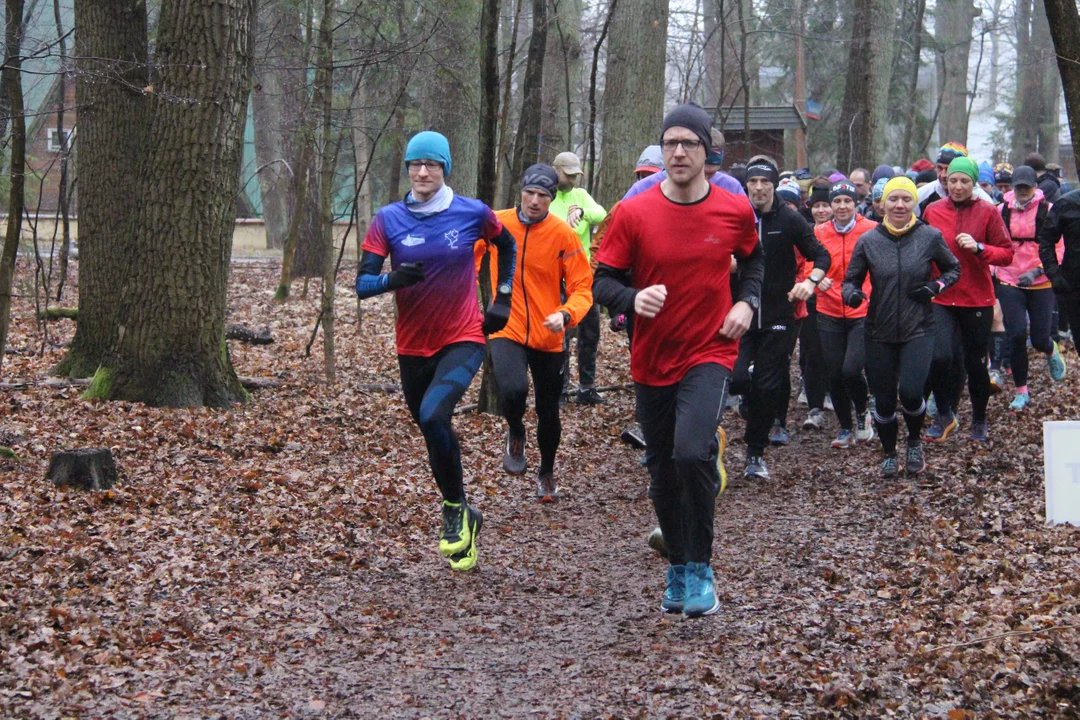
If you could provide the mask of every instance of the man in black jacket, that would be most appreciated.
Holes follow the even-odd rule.
[[[795,319],[795,303],[812,297],[817,286],[830,267],[830,256],[801,215],[776,197],[775,191],[779,178],[775,162],[764,156],[757,156],[748,163],[746,185],[749,198],[758,218],[758,230],[765,259],[765,271],[759,308],[755,311],[750,330],[741,339],[738,360],[733,374],[732,393],[742,395],[744,403],[740,410],[747,422],[745,436],[747,451],[746,477],[765,479],[769,478],[763,455],[772,423],[788,400],[783,390],[790,385],[790,360],[798,334],[798,323]],[[797,271],[804,258],[813,261],[814,268],[806,280],[796,284]],[[752,375],[749,370],[751,363],[755,367]]]

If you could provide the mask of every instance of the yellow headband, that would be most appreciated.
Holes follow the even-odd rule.
[[[902,190],[910,193],[913,198],[918,199],[918,192],[916,187],[912,180],[902,175],[891,178],[886,184],[882,196],[883,199],[888,197],[890,193],[896,190]]]

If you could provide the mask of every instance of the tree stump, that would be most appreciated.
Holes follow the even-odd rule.
[[[111,488],[117,480],[117,470],[110,448],[88,448],[53,453],[47,473],[47,479],[51,480],[56,487],[70,486],[85,490],[105,490]]]

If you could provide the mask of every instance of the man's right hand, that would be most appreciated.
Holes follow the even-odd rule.
[[[388,290],[396,290],[411,286],[423,281],[426,277],[422,261],[415,263],[400,263],[398,270],[388,273],[387,286]]]
[[[639,291],[636,295],[634,301],[634,309],[637,314],[647,318],[654,318],[662,308],[665,302],[667,294],[666,286],[662,285],[653,285]]]

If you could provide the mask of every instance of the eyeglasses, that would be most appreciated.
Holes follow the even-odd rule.
[[[685,139],[683,140],[662,140],[662,147],[665,152],[673,152],[681,145],[685,152],[692,152],[703,146],[703,143],[697,139]]]
[[[442,169],[442,163],[435,161],[422,161],[410,161],[406,164],[409,171],[414,172],[419,172],[422,168],[426,168],[430,172]]]

